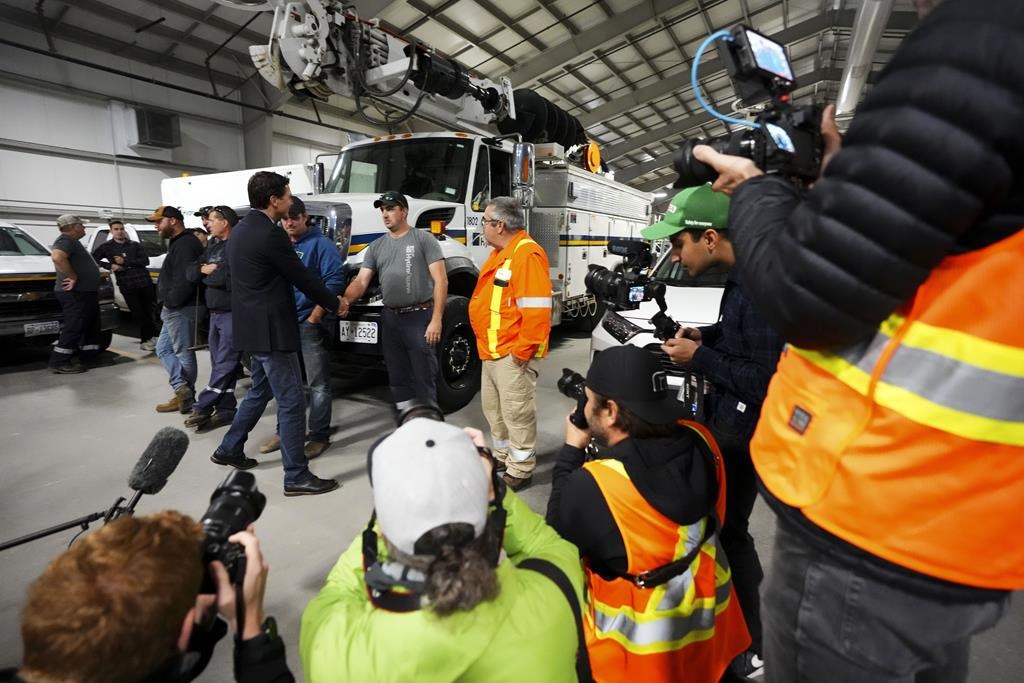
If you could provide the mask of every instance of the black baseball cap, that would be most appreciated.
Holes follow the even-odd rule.
[[[378,199],[374,201],[373,208],[379,208],[383,205],[397,205],[402,207],[408,209],[409,205],[406,197],[400,192],[388,190],[382,193]]]
[[[612,347],[597,354],[588,371],[585,384],[594,392],[614,401],[642,419],[653,425],[671,424],[690,415],[686,405],[678,399],[677,392],[667,385],[667,374],[660,366],[657,356],[653,353],[634,346]]]
[[[300,198],[293,196],[291,205],[288,212],[288,216],[293,218],[301,215],[307,212],[304,202]]]
[[[209,206],[204,206],[192,214],[197,217],[206,217],[212,209],[216,208],[211,205],[207,205]]]

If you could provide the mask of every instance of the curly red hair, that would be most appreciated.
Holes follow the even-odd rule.
[[[55,559],[31,587],[21,625],[25,652],[20,675],[28,680],[101,681],[112,683],[133,683],[154,671],[174,653],[183,620],[194,603],[202,580],[201,546],[203,534],[197,521],[172,510],[146,517],[123,517],[92,533]]]

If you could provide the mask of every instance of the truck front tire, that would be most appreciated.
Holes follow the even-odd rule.
[[[445,413],[454,412],[466,406],[479,391],[481,366],[477,352],[475,336],[469,321],[468,308],[468,299],[463,296],[449,296],[443,313],[441,338],[437,345],[438,363],[438,374],[436,379],[438,403]]]

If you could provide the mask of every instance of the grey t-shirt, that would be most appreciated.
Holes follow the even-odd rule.
[[[52,245],[52,249],[60,250],[67,255],[71,266],[78,278],[73,291],[92,292],[98,291],[101,279],[98,266],[79,240],[74,239],[65,234],[61,234]],[[54,291],[63,291],[62,280],[67,276],[57,268],[57,278]]]
[[[384,306],[403,307],[424,302],[432,298],[434,283],[428,269],[429,265],[444,259],[440,245],[435,237],[423,230],[411,228],[407,234],[396,239],[387,234],[373,241],[367,249],[362,266],[376,272],[380,282]]]

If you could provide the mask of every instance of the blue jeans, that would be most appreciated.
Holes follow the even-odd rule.
[[[252,385],[239,406],[231,426],[217,450],[226,459],[241,460],[244,456],[244,446],[249,434],[260,418],[270,400],[276,397],[278,408],[278,425],[281,442],[281,449],[286,485],[301,483],[312,477],[304,451],[305,424],[305,400],[299,358],[296,352],[252,353],[251,359]]]
[[[171,387],[176,390],[185,384],[194,389],[198,370],[195,352],[189,349],[194,344],[196,307],[188,305],[178,309],[161,308],[162,327],[155,351],[167,371]]]
[[[897,587],[856,565],[819,552],[807,545],[790,525],[780,520],[772,563],[762,591],[765,680],[770,683],[962,683],[967,680],[970,637],[995,625],[1003,614],[1009,598],[967,603],[930,597]]]
[[[332,415],[332,397],[330,383],[330,374],[327,327],[323,324],[312,324],[304,322],[299,324],[302,358],[309,394],[308,441],[328,442]]]

